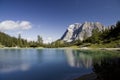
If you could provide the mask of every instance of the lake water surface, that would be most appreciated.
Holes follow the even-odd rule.
[[[110,58],[113,58],[118,59],[119,52],[109,51],[85,51],[69,49],[0,49],[0,80],[71,80],[82,75],[92,73],[90,72],[96,71],[96,64],[98,64],[100,65],[102,60]]]

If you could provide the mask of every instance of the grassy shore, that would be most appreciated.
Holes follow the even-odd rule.
[[[88,50],[120,50],[120,48],[92,48],[84,47],[79,49]]]
[[[73,47],[69,47],[57,48],[60,49],[72,49],[85,50],[120,50],[120,48],[94,48],[88,47],[84,47],[72,46]]]
[[[81,47],[81,48],[77,46],[71,46],[73,47],[69,47],[57,48],[55,49],[73,49],[86,50],[120,50],[120,48],[95,48],[85,47]],[[0,47],[0,49],[46,49],[43,47],[38,47],[34,48],[30,47],[22,47],[24,48],[18,47]],[[51,48],[49,49],[53,49],[55,48]]]

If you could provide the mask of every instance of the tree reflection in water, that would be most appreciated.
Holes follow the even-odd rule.
[[[93,72],[90,72],[93,74],[89,74],[83,77],[82,78],[85,78],[83,80],[95,80],[96,77],[98,78],[96,80],[120,80],[120,56],[119,52],[115,51],[105,51],[100,50],[96,51],[98,50],[88,51],[90,50],[86,51],[88,50],[84,51],[83,49],[83,51],[75,50],[66,50],[66,53],[65,51],[67,58],[67,60],[70,66],[73,67],[87,68],[93,68]],[[86,78],[86,76],[90,78],[92,79],[86,79]],[[91,76],[94,74],[95,76]],[[81,80],[81,77],[80,79],[77,80]]]
[[[101,61],[100,65],[99,63],[95,63],[93,66],[93,70],[97,76],[97,80],[120,80],[120,58],[108,58],[101,60]]]

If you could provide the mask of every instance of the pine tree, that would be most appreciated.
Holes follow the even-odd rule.
[[[36,36],[38,37],[37,44],[38,42],[38,46],[42,46],[43,42],[43,40],[41,36],[40,35]]]
[[[19,34],[18,37],[18,46],[20,47],[24,46],[22,44],[21,34]]]

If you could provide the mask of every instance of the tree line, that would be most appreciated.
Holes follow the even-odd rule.
[[[21,34],[18,35],[18,38],[14,37],[12,37],[8,35],[3,32],[0,32],[0,45],[2,45],[4,47],[38,47],[43,45],[43,41],[41,36],[38,35],[38,40],[36,41],[28,41],[25,39],[21,38]]]

